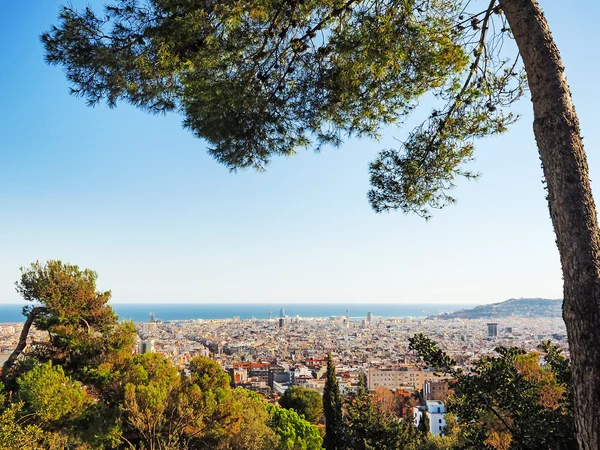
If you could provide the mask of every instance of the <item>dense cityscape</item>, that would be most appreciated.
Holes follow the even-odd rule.
[[[408,348],[410,337],[417,333],[424,333],[440,345],[456,362],[459,367],[467,371],[483,356],[494,355],[497,346],[514,347],[534,352],[543,340],[553,341],[568,357],[568,348],[564,323],[560,317],[505,317],[496,322],[485,319],[399,318],[376,317],[367,311],[363,320],[352,320],[346,316],[319,318],[288,317],[284,307],[277,318],[242,320],[235,318],[220,320],[163,321],[149,312],[148,321],[135,324],[138,334],[135,352],[140,354],[157,352],[185,372],[194,356],[211,357],[229,374],[233,386],[255,391],[274,402],[291,386],[302,386],[323,393],[326,381],[327,355],[331,354],[335,362],[340,391],[344,395],[355,394],[364,375],[369,391],[384,389],[406,400],[420,394],[425,406],[431,401],[444,402],[448,396],[450,375],[440,373],[425,364],[419,356]],[[22,327],[20,323],[0,324],[0,358],[4,359],[16,345]],[[44,341],[44,333],[35,331],[29,335],[32,341]],[[430,421],[432,434],[440,434],[443,427],[435,427],[436,421]]]

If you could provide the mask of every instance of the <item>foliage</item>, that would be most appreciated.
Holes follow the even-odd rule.
[[[58,450],[63,448],[68,441],[66,437],[59,434],[45,431],[39,426],[34,424],[28,424],[22,416],[23,403],[13,403],[0,413],[0,447],[4,450],[21,450],[25,449],[34,450]]]
[[[9,406],[8,411],[15,410],[17,427],[12,431],[18,434],[19,430],[29,430],[42,448],[63,448],[63,446],[75,446],[82,449],[87,448],[101,449],[119,443],[116,419],[103,404],[95,403],[82,384],[66,376],[61,366],[54,366],[50,361],[41,365],[37,365],[19,377],[17,397],[21,402]]]
[[[40,366],[35,367],[30,371],[22,375],[19,379],[19,396],[24,403],[24,412],[36,415],[42,423],[67,423],[80,417],[85,408],[92,402],[86,394],[82,386],[65,375],[61,366],[53,366],[50,361]]]
[[[202,391],[206,391],[218,389],[226,389],[230,384],[230,378],[223,370],[219,364],[207,357],[195,357],[190,362],[189,369],[191,374],[191,378],[194,383],[199,386]]]
[[[407,444],[405,429],[397,416],[384,410],[374,397],[360,387],[357,394],[346,402],[347,442],[348,447],[358,450],[372,450],[376,449],[389,450],[401,448]]]
[[[388,389],[382,386],[377,386],[373,394],[374,399],[377,403],[379,407],[385,412],[389,414],[399,414],[401,407],[400,403],[399,398],[395,393]]]
[[[317,423],[321,420],[323,413],[323,402],[321,394],[314,390],[301,386],[290,386],[280,398],[279,403],[283,408],[292,409],[299,414],[304,416],[306,420],[312,423]]]
[[[232,450],[275,450],[280,442],[280,438],[278,434],[271,425],[272,417],[265,401],[258,395],[244,389],[235,389],[234,395],[236,400],[240,406],[240,419],[238,427],[229,437],[228,448]]]
[[[336,370],[331,353],[327,354],[327,364],[326,381],[323,394],[323,407],[326,431],[325,436],[324,445],[327,450],[343,450],[345,445],[345,432],[346,426],[342,412],[342,401],[338,382],[336,376]]]
[[[175,367],[159,355],[155,354],[144,354],[135,358],[134,370],[131,374],[131,380],[125,384],[125,389],[122,409],[126,428],[135,432],[143,444],[151,448],[159,448],[163,446],[171,448],[179,441],[181,429],[173,430],[170,424],[170,413],[180,410],[173,404],[177,399],[177,389],[179,385],[179,375]]]
[[[421,413],[419,417],[419,421],[417,426],[417,430],[420,435],[424,437],[426,437],[430,432],[430,422],[429,415],[425,412],[427,411],[421,411]]]
[[[193,378],[183,378],[175,366],[159,354],[149,353],[135,357],[121,374],[121,379],[116,384],[125,386],[122,394],[123,427],[128,440],[135,440],[150,448],[177,448],[181,446],[192,449],[203,448],[216,448],[227,440],[240,425],[242,404],[235,399],[228,383],[222,384],[216,376],[213,389],[209,386],[210,381],[207,377]],[[204,390],[194,381],[199,381],[205,388]]]
[[[48,333],[48,341],[36,343],[28,350],[27,357],[42,362],[51,361],[60,366],[69,374],[73,374],[83,379],[109,358],[114,359],[117,355],[131,353],[134,345],[136,333],[132,323],[117,324],[117,319],[112,309],[107,303],[110,298],[110,291],[102,292],[96,290],[97,274],[89,269],[81,270],[77,266],[50,260],[43,267],[38,263],[33,264],[28,268],[22,268],[21,280],[16,284],[17,290],[26,301],[34,302],[34,305],[24,307],[24,315],[28,318],[17,349],[9,358],[10,364],[14,363],[24,348],[29,325]],[[18,366],[11,371],[11,366],[5,363],[3,377],[16,378],[20,370]],[[20,360],[24,371],[36,362]]]
[[[290,155],[298,148],[329,143],[340,144],[342,134],[376,137],[380,125],[392,123],[413,109],[419,96],[431,89],[441,89],[468,66],[469,59],[461,43],[463,36],[454,26],[454,19],[459,13],[459,3],[448,0],[432,0],[426,13],[412,1],[365,2],[330,0],[292,2],[228,0],[222,3],[203,3],[180,0],[119,0],[99,15],[88,9],[78,11],[69,6],[61,8],[59,25],[42,35],[47,62],[64,66],[74,94],[85,97],[91,106],[105,100],[111,107],[123,100],[150,112],[179,111],[184,117],[184,125],[196,135],[212,143],[211,154],[233,169],[248,167],[264,168],[271,155]]]
[[[323,443],[323,439],[317,427],[301,417],[295,411],[271,405],[269,404],[268,409],[271,415],[271,421],[270,426],[276,433],[280,440],[277,450],[317,450],[322,448]]]
[[[468,448],[521,450],[542,448],[555,450],[576,448],[572,401],[570,393],[570,372],[568,364],[557,347],[546,341],[541,346],[542,353],[527,353],[520,349],[500,347],[496,349],[498,356],[486,356],[478,360],[470,373],[457,370],[451,358],[426,336],[419,334],[410,339],[410,346],[429,364],[439,369],[445,369],[457,377],[453,387],[455,393],[449,400],[448,407],[460,423],[458,434]],[[543,365],[542,358],[547,361]]]

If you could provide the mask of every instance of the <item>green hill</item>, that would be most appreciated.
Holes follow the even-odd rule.
[[[509,299],[502,302],[486,305],[477,306],[472,309],[465,309],[449,313],[445,313],[434,317],[445,319],[450,319],[461,318],[468,319],[489,318],[520,317],[562,317],[562,299],[524,298],[519,299]]]

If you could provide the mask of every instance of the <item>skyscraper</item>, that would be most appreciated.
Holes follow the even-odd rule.
[[[153,322],[155,321],[154,314],[155,313],[151,312],[149,314],[149,322]]]
[[[493,338],[497,337],[497,323],[489,323],[487,324],[488,330],[488,338]]]
[[[280,317],[283,318],[286,316],[286,311],[284,307],[283,306],[280,310]]]
[[[367,323],[371,323],[373,319],[373,315],[371,311],[370,310],[367,314]]]

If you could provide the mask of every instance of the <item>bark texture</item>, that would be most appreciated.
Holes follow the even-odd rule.
[[[588,167],[577,116],[574,109],[559,52],[544,16],[536,0],[499,0],[512,30],[525,66],[534,110],[534,131],[547,185],[549,209],[557,241],[563,273],[564,291],[563,315],[567,328],[573,372],[575,419],[580,450],[600,450],[600,317],[600,238],[596,213],[588,175]]]
[[[32,324],[39,314],[47,310],[45,307],[34,307],[29,313],[20,335],[19,340],[17,346],[5,362],[2,368],[2,376],[5,377],[9,372],[9,371],[16,361],[18,357],[23,351],[26,347],[28,334]]]

